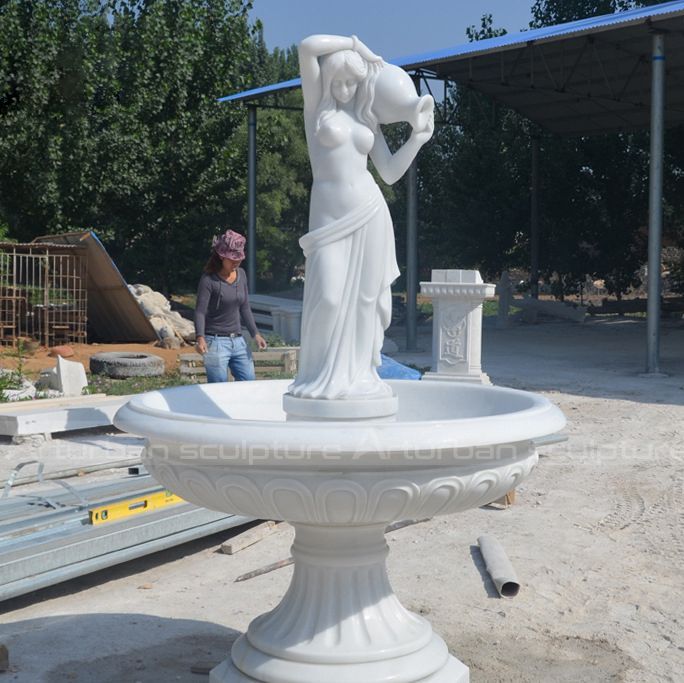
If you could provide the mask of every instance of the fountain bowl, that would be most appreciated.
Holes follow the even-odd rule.
[[[401,407],[394,421],[288,422],[281,404],[288,381],[274,381],[196,385],[151,392],[135,397],[117,413],[115,423],[119,428],[148,437],[143,461],[153,476],[173,492],[202,507],[260,518],[319,524],[369,524],[452,513],[489,503],[516,486],[530,473],[537,461],[534,439],[559,431],[566,424],[562,412],[541,395],[504,388],[455,383],[390,381]]]
[[[391,589],[385,563],[388,548],[384,538],[386,524],[396,520],[429,518],[485,505],[504,495],[527,477],[537,463],[535,440],[561,430],[566,422],[560,410],[540,395],[505,388],[444,381],[388,381],[399,400],[399,411],[391,420],[290,421],[282,408],[282,398],[290,382],[277,380],[185,386],[135,396],[115,416],[116,427],[148,438],[143,460],[150,473],[172,492],[202,507],[263,519],[286,520],[295,526],[294,571],[291,586],[277,608],[253,620],[247,632],[236,641],[228,658],[210,673],[210,683],[468,683],[468,667],[450,654],[447,647],[425,619],[405,609]]]

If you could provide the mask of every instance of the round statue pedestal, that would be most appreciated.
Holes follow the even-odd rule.
[[[283,408],[287,415],[289,420],[373,420],[385,418],[389,418],[398,412],[398,399],[396,395],[385,396],[377,398],[346,400],[299,398],[288,393],[283,395]]]
[[[209,683],[384,683],[469,683],[468,667],[449,654],[446,645],[425,619],[405,609],[392,591],[387,575],[385,561],[389,550],[384,538],[385,524],[352,527],[318,526],[297,523],[295,540],[292,550],[295,566],[291,585],[281,603],[272,611],[256,618],[233,646],[230,658],[211,671]]]

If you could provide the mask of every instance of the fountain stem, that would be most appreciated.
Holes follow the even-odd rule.
[[[292,550],[295,566],[291,584],[281,603],[272,611],[255,619],[244,636],[235,643],[230,659],[212,671],[210,683],[259,681],[266,683],[355,683],[365,682],[382,683],[464,683],[468,681],[467,667],[450,656],[443,640],[435,634],[426,620],[404,608],[392,590],[387,574],[386,559],[389,550],[384,538],[385,525],[347,526],[316,526],[308,524],[295,524],[296,535]]]

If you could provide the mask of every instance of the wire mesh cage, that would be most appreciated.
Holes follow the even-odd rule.
[[[0,345],[15,345],[19,339],[32,338],[47,346],[63,343],[85,343],[87,339],[87,260],[82,248],[62,245],[0,243]]]

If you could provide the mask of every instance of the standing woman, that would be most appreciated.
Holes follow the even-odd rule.
[[[288,391],[293,397],[320,399],[375,399],[392,395],[390,388],[377,375],[384,332],[391,319],[391,284],[398,275],[391,218],[382,194],[367,167],[369,156],[383,180],[391,185],[402,176],[433,131],[433,118],[428,116],[420,129],[414,128],[405,143],[393,153],[389,149],[373,111],[376,83],[385,67],[383,61],[354,36],[314,35],[303,40],[298,47],[304,105],[305,130],[313,177],[310,203],[309,232],[300,239],[306,260],[300,360],[298,375]],[[413,97],[419,102],[414,88]]]
[[[259,349],[265,349],[267,345],[265,340],[258,332],[249,304],[246,275],[240,264],[244,259],[245,236],[228,229],[225,234],[213,239],[212,252],[199,283],[195,313],[196,347],[203,357],[209,383],[228,381],[228,368],[236,381],[255,380],[254,365],[250,351],[241,332],[241,317],[250,334],[254,339]]]

